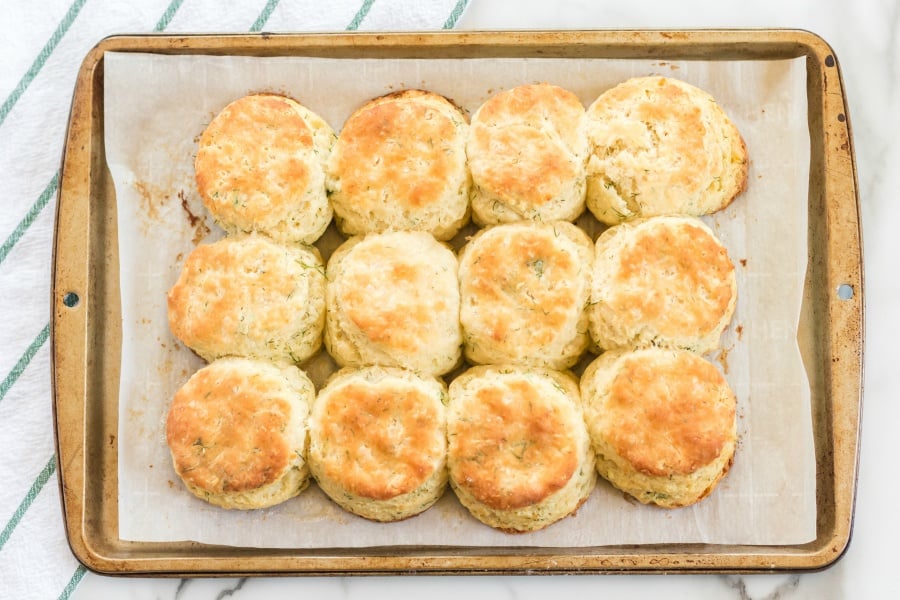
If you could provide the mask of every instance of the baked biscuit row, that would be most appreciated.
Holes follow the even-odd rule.
[[[551,84],[522,85],[492,96],[477,109],[469,123],[464,111],[442,96],[422,90],[406,90],[370,100],[348,117],[337,137],[321,117],[289,98],[264,94],[247,96],[231,103],[210,122],[200,139],[195,164],[198,189],[206,207],[227,232],[262,232],[281,242],[311,244],[322,235],[334,213],[337,226],[346,237],[390,230],[426,231],[440,240],[450,240],[472,216],[479,226],[526,220],[541,222],[576,219],[587,207],[600,222],[611,225],[635,218],[669,214],[705,215],[726,207],[747,183],[746,147],[736,127],[709,94],[682,81],[663,77],[632,78],[600,95],[586,111],[575,94]]]
[[[684,350],[651,349],[606,352],[590,364],[580,382],[570,373],[508,365],[474,366],[454,379],[448,388],[440,379],[397,368],[375,366],[342,369],[333,375],[316,397],[312,384],[298,367],[245,358],[217,359],[194,374],[175,396],[167,418],[167,438],[176,471],[192,494],[223,508],[251,509],[270,507],[294,497],[307,487],[310,473],[326,495],[349,512],[384,523],[409,518],[431,507],[444,494],[448,481],[461,503],[481,522],[506,532],[538,531],[576,511],[593,490],[597,472],[640,501],[671,508],[691,504],[708,495],[732,464],[735,442],[734,396],[718,369],[698,355]]]
[[[332,254],[326,268],[314,247],[279,245],[260,235],[238,236],[199,246],[187,257],[179,278],[168,294],[170,327],[174,335],[206,360],[235,355],[302,363],[320,349],[323,339],[328,352],[340,366],[382,365],[400,367],[431,375],[444,375],[460,365],[461,353],[473,364],[508,364],[565,369],[575,366],[591,343],[603,350],[655,346],[687,349],[703,353],[714,350],[734,311],[737,294],[735,271],[726,249],[704,223],[692,217],[664,216],[632,221],[607,229],[594,244],[582,230],[569,222],[505,224],[482,229],[465,244],[457,257],[451,249],[424,232],[390,232],[351,237]]]

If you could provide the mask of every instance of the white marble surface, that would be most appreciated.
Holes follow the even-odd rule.
[[[859,177],[865,243],[867,319],[866,369],[861,458],[853,539],[845,556],[829,569],[816,573],[739,576],[693,575],[664,576],[470,577],[286,578],[218,579],[118,579],[88,573],[71,597],[79,599],[114,598],[194,600],[203,598],[264,599],[283,597],[324,598],[442,598],[477,597],[537,599],[556,597],[700,598],[771,599],[818,598],[900,598],[900,581],[893,572],[900,526],[893,502],[899,491],[892,461],[897,453],[894,437],[900,411],[890,379],[897,353],[893,340],[900,336],[900,319],[894,308],[900,301],[900,280],[889,275],[891,260],[900,254],[900,238],[894,230],[900,225],[900,205],[893,200],[900,185],[900,4],[895,0],[864,0],[856,2],[833,0],[758,0],[754,2],[667,1],[519,0],[473,0],[457,29],[527,29],[689,27],[792,27],[813,30],[833,46],[842,68],[850,107]]]

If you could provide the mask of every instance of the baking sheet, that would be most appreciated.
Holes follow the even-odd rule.
[[[576,547],[634,543],[703,542],[722,544],[797,544],[816,538],[815,465],[808,386],[795,339],[806,266],[806,225],[809,143],[804,60],[772,61],[661,62],[590,59],[464,59],[396,60],[169,56],[107,53],[105,57],[105,125],[107,160],[115,183],[118,208],[123,338],[119,422],[119,538],[152,541],[190,540],[239,546],[308,548],[423,545]],[[749,189],[731,207],[707,220],[725,242],[737,267],[740,299],[732,326],[723,338],[724,354],[716,358],[739,397],[739,445],[734,467],[713,495],[695,507],[670,511],[634,504],[602,481],[579,513],[541,532],[514,536],[496,532],[469,517],[449,491],[432,510],[402,523],[376,524],[354,517],[331,504],[316,488],[276,508],[246,513],[229,512],[207,505],[186,492],[172,470],[163,434],[165,413],[172,394],[201,363],[168,333],[164,293],[176,279],[184,257],[197,242],[219,236],[194,191],[192,166],[197,137],[211,117],[232,99],[254,90],[288,93],[322,115],[337,130],[351,111],[368,98],[407,87],[423,87],[448,96],[471,112],[492,93],[524,82],[547,81],[572,89],[587,106],[601,91],[631,76],[655,73],[679,77],[713,93],[744,134],[751,156]]]

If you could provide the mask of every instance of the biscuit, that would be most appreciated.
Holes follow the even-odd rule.
[[[565,369],[575,364],[590,342],[586,306],[589,300],[594,245],[583,231],[571,223],[561,221],[544,224],[525,222],[499,225],[481,231],[461,250],[459,272],[461,305],[460,319],[463,330],[466,357],[472,362],[486,364],[507,363]]]
[[[327,169],[327,184],[339,229],[347,236],[392,230],[412,230],[429,232],[441,240],[451,239],[468,220],[470,176],[466,165],[465,140],[468,127],[464,113],[444,97],[434,93],[418,90],[406,90],[370,100],[347,119],[335,144]]]
[[[272,506],[299,494],[308,484],[309,470],[305,460],[308,412],[316,394],[313,385],[301,370],[293,366],[278,366],[262,361],[240,358],[226,358],[214,362],[197,371],[175,394],[166,419],[166,437],[176,472],[190,491],[199,498],[223,508],[254,509]]]
[[[379,521],[396,521],[416,515],[435,503],[446,489],[446,388],[442,382],[432,377],[423,377],[402,369],[371,366],[360,369],[343,369],[334,374],[317,396],[310,418],[310,439],[309,460],[311,471],[322,490],[341,507],[364,518]]]
[[[526,532],[541,529],[575,512],[591,493],[596,480],[594,459],[582,413],[578,385],[573,376],[554,371],[508,366],[479,366],[466,371],[451,383],[448,416],[448,464],[451,485],[460,501],[475,518],[492,527],[509,532]]]
[[[168,316],[170,329],[175,336],[207,361],[230,355],[301,362],[316,352],[321,346],[325,314],[325,269],[317,250],[311,247],[278,245],[259,234],[239,237],[228,237],[214,243],[197,246],[186,259],[178,280],[168,292]]]
[[[748,166],[746,146],[737,128],[708,93],[679,80],[662,77],[642,77],[629,80],[601,94],[587,110],[587,130],[591,148],[587,169],[587,207],[601,222],[612,225],[633,218],[669,214],[686,214],[698,216],[714,212],[727,206],[746,186]]]
[[[682,348],[702,353],[715,349],[734,312],[737,296],[735,269],[726,249],[703,222],[693,217],[666,216],[632,221],[608,229],[597,239],[589,314],[591,337],[601,349],[653,346]]]
[[[460,362],[462,339],[459,322],[459,293],[457,281],[458,260],[449,248],[425,232],[392,232],[352,238],[339,247],[329,259],[326,294],[327,310],[325,334],[326,348],[340,366],[375,364],[407,368],[420,373],[438,375],[448,372]]]
[[[543,83],[518,86],[490,97],[472,117],[467,144],[467,154],[473,182],[471,196],[473,219],[479,226],[525,220],[549,222],[555,220],[575,220],[583,211],[585,206],[587,139],[583,124],[585,109],[576,95],[558,86]]]
[[[597,471],[613,485],[642,502],[671,508],[690,505],[707,496],[732,466],[736,441],[736,398],[721,373],[711,363],[689,351],[648,348],[636,351],[608,351],[588,366],[580,382],[586,420],[597,459]]]
[[[323,234],[332,218],[332,210],[326,195],[324,166],[335,138],[334,133],[326,122],[296,101],[278,95],[258,94],[243,97],[227,105],[209,124],[201,136],[195,162],[196,181],[203,202],[218,224],[229,233],[261,231],[279,242],[311,244]]]

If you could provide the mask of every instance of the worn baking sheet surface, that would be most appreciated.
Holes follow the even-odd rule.
[[[67,537],[77,557],[90,568],[109,573],[205,574],[433,572],[728,571],[817,568],[833,563],[847,546],[852,521],[861,385],[863,296],[857,195],[849,122],[838,65],[828,45],[810,33],[789,30],[621,31],[444,34],[119,37],[107,39],[86,57],[76,87],[61,180],[54,258],[52,344],[56,430]],[[115,193],[103,160],[103,54],[105,50],[217,55],[379,57],[596,57],[710,60],[780,59],[806,58],[810,132],[809,260],[799,332],[801,349],[810,377],[816,457],[816,538],[805,544],[745,546],[741,545],[668,544],[549,548],[391,546],[363,549],[255,550],[182,542],[154,543],[121,541],[118,528],[117,447],[128,440],[117,440],[119,363],[121,340]],[[849,284],[856,293],[848,300],[836,300],[839,284]],[[61,301],[68,291],[79,293],[82,302],[72,308]]]
[[[805,61],[683,61],[576,59],[359,59],[220,57],[111,53],[105,56],[105,108],[106,158],[117,189],[123,330],[119,432],[119,468],[119,529],[122,539],[141,541],[187,540],[241,546],[298,548],[409,545],[578,547],[630,543],[792,544],[815,538],[815,464],[808,384],[796,337],[806,265],[806,206],[809,163]],[[601,92],[630,77],[655,74],[677,77],[710,92],[742,131],[751,156],[749,188],[726,210],[706,219],[728,248],[737,270],[739,301],[735,318],[723,341],[724,352],[715,355],[738,397],[739,448],[731,472],[711,497],[696,506],[668,511],[630,501],[602,482],[575,516],[537,533],[512,535],[493,530],[472,519],[449,491],[437,505],[416,518],[385,525],[354,517],[330,502],[316,487],[275,508],[249,512],[225,511],[190,496],[175,475],[164,439],[163,421],[172,395],[202,363],[169,333],[165,299],[185,257],[200,239],[221,236],[199,201],[192,178],[196,140],[210,118],[233,99],[253,91],[283,92],[301,101],[339,130],[346,117],[367,99],[395,90],[418,86],[445,95],[471,113],[492,94],[519,84],[546,81],[571,89],[587,107]]]

